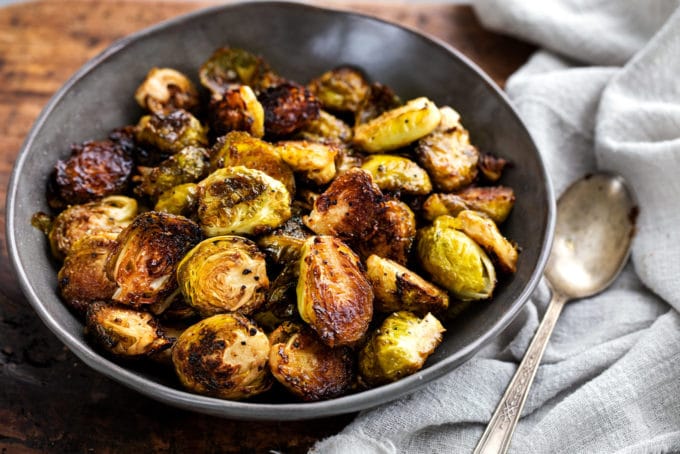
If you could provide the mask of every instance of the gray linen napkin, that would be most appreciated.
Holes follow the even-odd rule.
[[[533,42],[542,47],[508,82],[507,91],[542,152],[557,194],[585,173],[598,169],[621,173],[635,190],[641,210],[631,263],[609,290],[588,300],[567,305],[554,331],[509,450],[516,453],[647,453],[680,452],[680,226],[680,2],[676,0],[478,0],[473,4],[485,26]],[[422,390],[400,400],[362,413],[341,433],[316,444],[313,453],[432,453],[471,452],[514,372],[544,312],[550,294],[542,283],[525,309],[502,335],[468,362]]]

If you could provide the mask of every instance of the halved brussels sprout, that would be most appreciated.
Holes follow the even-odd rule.
[[[270,347],[267,336],[259,328],[243,315],[232,313],[230,314],[219,314],[202,320],[185,330],[177,340],[173,348],[172,359],[176,373],[181,383],[190,390],[202,394],[225,399],[242,399],[251,397],[268,390],[272,383],[267,365]]]
[[[435,104],[424,96],[412,100],[401,106],[385,112],[378,117],[354,127],[354,143],[369,153],[387,152],[405,146],[429,134],[435,130],[441,119],[441,114]]]
[[[440,313],[445,312],[449,305],[449,298],[446,292],[425,280],[414,272],[394,261],[380,257],[372,254],[366,261],[366,274],[372,286],[375,297],[374,309],[378,312],[393,312],[403,310],[412,312],[422,316],[429,312]]]
[[[309,83],[309,89],[319,100],[324,108],[333,111],[355,112],[369,92],[370,86],[363,73],[357,69],[349,66],[342,66],[326,72]]]
[[[502,186],[496,186],[494,187],[468,187],[454,194],[433,194],[423,203],[422,210],[424,218],[431,221],[442,215],[450,215],[454,216],[465,209],[469,209],[481,212],[488,216],[495,222],[499,224],[505,221],[514,205],[515,197],[514,192],[511,188]]]
[[[272,86],[263,91],[258,97],[264,109],[265,115],[265,133],[272,136],[283,136],[294,133],[304,127],[319,116],[320,106],[318,101],[306,88],[294,83],[285,83],[278,85]]]
[[[518,252],[515,246],[502,235],[493,221],[488,217],[478,212],[469,210],[464,210],[457,215],[452,223],[455,227],[465,233],[490,254],[504,272],[515,273],[518,257]]]
[[[318,118],[310,121],[299,131],[299,137],[304,140],[308,140],[316,142],[329,143],[339,143],[343,144],[349,142],[352,136],[352,128],[342,120],[323,110],[320,110]]]
[[[231,88],[242,85],[252,86],[256,90],[261,90],[280,80],[280,77],[276,76],[262,57],[253,54],[243,49],[224,47],[216,50],[206,62],[200,67],[199,74],[201,84],[215,94],[221,95]]]
[[[161,212],[150,211],[139,215],[118,235],[116,247],[108,258],[106,270],[108,277],[116,283],[117,287],[112,299],[121,304],[134,306],[153,305],[160,308],[168,306],[175,297],[178,290],[176,278],[176,266],[186,253],[202,240],[200,227],[192,221],[184,217]]]
[[[236,236],[216,236],[202,241],[186,254],[177,267],[177,280],[186,302],[204,317],[224,312],[238,312],[247,315],[255,311],[264,303],[269,282],[266,270],[265,256],[251,240]]]
[[[194,85],[189,78],[177,70],[170,68],[160,68],[154,67],[147,74],[145,79],[137,89],[134,96],[138,104],[143,108],[155,114],[168,114],[174,110],[181,109],[189,111],[193,111],[199,105],[199,95]]]
[[[436,188],[448,192],[457,190],[472,183],[477,176],[478,171],[477,166],[479,158],[479,152],[474,146],[470,144],[468,131],[461,127],[443,131],[436,131],[420,139],[416,147],[416,152],[419,162],[428,172]]]
[[[467,235],[457,229],[457,223],[452,216],[439,216],[432,225],[421,229],[418,233],[416,243],[417,255],[422,266],[432,277],[433,281],[441,285],[461,300],[475,300],[489,298],[492,294],[496,281],[496,274],[493,264],[482,248]]]
[[[374,82],[370,87],[369,91],[355,112],[355,125],[365,123],[379,116],[385,112],[396,108],[402,105],[400,98],[395,94],[391,88],[380,83]]]
[[[108,196],[123,193],[128,186],[134,165],[133,160],[120,145],[112,141],[89,141],[79,145],[73,145],[68,160],[57,160],[48,190],[48,201],[53,209],[63,209],[68,205],[85,203]]]
[[[156,318],[151,314],[126,307],[97,302],[87,306],[86,326],[87,334],[99,345],[111,353],[118,356],[131,357],[147,356],[170,347],[174,340],[166,335]]]
[[[183,216],[190,217],[195,213],[197,207],[198,191],[198,185],[194,183],[188,183],[176,186],[162,193],[159,197],[155,205],[154,210]]]
[[[362,339],[367,330],[373,314],[373,293],[370,284],[362,272],[358,256],[346,245],[337,238],[329,236],[314,236],[306,240],[302,250],[297,295],[298,312],[303,320],[308,323],[326,345],[331,347],[355,345]]]
[[[252,89],[246,85],[242,85],[227,90],[220,98],[213,98],[209,105],[209,123],[214,133],[219,136],[223,135],[231,131],[245,131],[258,138],[264,136],[264,110]]]
[[[335,158],[338,152],[338,148],[335,145],[301,140],[299,141],[282,141],[277,144],[276,149],[283,160],[297,173],[304,179],[317,185],[323,185],[331,181],[336,176]]]
[[[157,200],[160,195],[169,190],[179,185],[196,182],[205,176],[208,170],[208,152],[203,148],[190,146],[181,150],[164,161],[157,167],[138,167],[141,175],[138,179],[139,184],[135,189],[135,193],[140,196],[144,195],[148,196],[153,200]]]
[[[269,358],[269,366],[273,376],[288,390],[305,401],[316,401],[333,398],[345,394],[353,384],[353,355],[351,349],[345,347],[331,348],[321,342],[313,332],[302,325],[290,322],[284,322],[269,336],[271,347]]]
[[[176,110],[166,115],[159,115],[155,114],[143,116],[138,122],[135,137],[136,141],[145,146],[152,146],[162,152],[174,154],[189,146],[204,147],[208,145],[207,129],[201,124],[199,120],[190,113],[184,110]]]
[[[291,217],[291,197],[284,184],[261,171],[241,166],[236,166],[216,170],[198,184],[198,216],[202,229],[207,236],[213,236],[231,234],[258,234],[280,226]]]
[[[363,240],[371,236],[377,228],[377,218],[383,209],[383,196],[380,190],[373,182],[370,174],[364,170],[353,168],[336,178],[326,190],[315,199],[313,209],[308,216],[303,217],[303,222],[314,232],[321,235],[332,235],[348,241],[358,241]]]
[[[61,212],[53,221],[51,229],[48,236],[52,252],[55,258],[61,260],[65,257],[76,242],[85,237],[102,234],[107,234],[114,238],[128,225],[137,214],[138,205],[136,200],[125,196],[110,196],[97,201],[79,205],[74,205]]]
[[[500,179],[505,168],[510,163],[506,159],[494,156],[486,153],[482,153],[478,163],[478,168],[485,179],[491,182],[495,182]]]
[[[371,173],[374,181],[379,188],[384,191],[400,192],[405,194],[422,195],[429,194],[432,190],[432,185],[429,177],[426,171],[409,159],[401,156],[381,154],[375,154],[367,157],[362,164],[361,168]]]
[[[222,168],[233,166],[243,166],[261,171],[283,183],[292,197],[295,192],[295,178],[292,170],[277,152],[275,147],[271,143],[254,137],[244,132],[234,131],[218,139],[213,148],[211,160],[211,167],[213,171]]]
[[[293,217],[281,226],[270,233],[257,238],[257,244],[276,264],[284,264],[290,262],[295,262],[299,259],[304,242],[311,234],[304,226],[299,217]]]
[[[359,372],[362,380],[371,386],[375,386],[395,381],[416,372],[422,368],[426,360],[441,342],[442,334],[445,330],[441,324],[432,314],[428,314],[422,319],[409,311],[400,311],[392,314],[385,319],[381,325],[371,336],[369,340],[359,354]]]
[[[90,303],[97,301],[105,301],[110,299],[117,286],[106,276],[105,269],[106,260],[116,244],[115,239],[105,235],[86,236],[74,244],[65,259],[62,266],[57,275],[58,289],[60,296],[67,306],[77,311],[79,315],[83,314]]]
[[[416,221],[414,213],[405,203],[395,199],[390,199],[383,202],[383,210],[377,214],[378,228],[372,236],[360,242],[357,247],[362,257],[366,258],[372,254],[391,259],[404,265],[408,260],[412,244],[416,234]]]

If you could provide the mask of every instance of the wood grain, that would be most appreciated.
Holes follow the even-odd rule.
[[[168,18],[216,3],[212,2],[90,0],[86,1],[47,1],[18,4],[0,9],[0,201],[0,352],[0,452],[266,452],[270,450],[285,452],[305,452],[317,439],[336,433],[351,420],[352,415],[306,422],[262,423],[223,420],[174,409],[146,398],[98,374],[81,363],[43,326],[24,298],[11,269],[5,243],[5,198],[12,165],[33,122],[52,94],[85,62],[116,40],[130,33]],[[532,48],[513,39],[484,31],[469,7],[440,4],[377,4],[332,2],[333,7],[366,13],[427,32],[456,47],[478,64],[500,85],[528,56]]]

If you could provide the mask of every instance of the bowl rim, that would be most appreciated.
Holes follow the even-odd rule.
[[[372,408],[397,399],[420,389],[422,384],[439,378],[465,362],[506,328],[525,305],[540,280],[549,254],[554,232],[556,207],[552,183],[536,144],[537,158],[546,187],[547,202],[546,233],[542,243],[537,264],[522,291],[491,328],[463,348],[421,371],[392,383],[353,394],[319,402],[281,403],[262,403],[225,400],[201,395],[170,387],[137,374],[84,346],[82,340],[71,334],[59,324],[42,303],[33,287],[20,259],[14,223],[19,178],[34,140],[55,107],[76,83],[101,63],[138,40],[168,27],[219,11],[253,7],[267,7],[276,6],[309,10],[326,13],[347,15],[401,29],[419,39],[442,48],[467,66],[504,102],[527,136],[531,137],[524,123],[503,91],[474,62],[447,43],[425,32],[366,14],[339,8],[313,5],[296,1],[249,1],[245,0],[202,8],[165,20],[118,39],[97,55],[86,62],[59,88],[44,107],[31,128],[17,156],[9,182],[6,201],[6,236],[9,255],[23,293],[44,324],[81,360],[91,368],[121,384],[155,400],[183,409],[226,418],[249,420],[289,421],[331,416]]]

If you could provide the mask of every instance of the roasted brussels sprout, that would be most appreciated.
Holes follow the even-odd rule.
[[[184,110],[176,110],[166,115],[155,114],[143,116],[138,122],[135,137],[136,141],[144,146],[151,146],[163,153],[174,154],[189,146],[204,147],[208,145],[207,129],[201,124],[199,120],[190,113]]]
[[[264,112],[263,108],[252,89],[246,85],[242,85],[227,90],[222,97],[212,99],[209,105],[209,123],[214,133],[219,136],[223,135],[231,131],[245,131],[258,138],[264,136]]]
[[[147,356],[170,347],[174,340],[166,335],[155,317],[147,312],[138,311],[130,308],[107,304],[102,302],[97,302],[88,306],[87,310],[86,323],[87,334],[99,345],[114,355],[129,357]]]
[[[405,105],[385,112],[370,121],[355,126],[353,142],[367,152],[374,153],[390,151],[407,145],[429,134],[435,130],[441,119],[441,113],[434,103],[425,97],[410,100]]]
[[[463,210],[454,219],[453,225],[466,234],[481,246],[494,260],[500,267],[503,272],[514,273],[516,270],[516,266],[518,258],[518,252],[515,246],[511,243],[501,234],[496,225],[490,218],[478,212],[470,210]]]
[[[319,117],[320,106],[318,101],[305,87],[292,83],[283,83],[264,90],[258,97],[264,109],[265,117],[265,133],[272,136],[284,136],[295,132],[303,128],[311,121]]]
[[[498,157],[486,153],[482,153],[478,162],[478,168],[485,179],[491,182],[497,182],[501,177],[504,169],[510,163],[506,159]]]
[[[499,224],[505,221],[514,205],[515,197],[514,192],[511,188],[502,186],[496,186],[494,187],[468,187],[454,194],[433,194],[424,202],[422,208],[423,216],[428,220],[432,221],[437,217],[443,215],[450,215],[454,216],[463,210],[468,209],[478,211],[487,215],[495,222]]]
[[[375,298],[374,309],[379,312],[394,312],[402,310],[409,311],[421,316],[425,315],[430,312],[437,313],[444,313],[449,305],[449,298],[446,292],[425,280],[414,272],[394,261],[380,257],[372,254],[366,261],[366,274],[372,286]]]
[[[106,276],[105,269],[106,260],[115,247],[115,239],[105,235],[95,235],[83,238],[74,244],[65,259],[62,266],[57,275],[58,289],[60,296],[67,306],[75,310],[78,314],[83,315],[89,304],[93,302],[110,300],[116,288],[115,284]]]
[[[323,110],[320,110],[318,118],[312,120],[305,125],[299,132],[299,137],[304,140],[308,140],[316,142],[345,144],[351,140],[352,134],[352,128],[340,119]]]
[[[178,291],[177,282],[175,274],[177,265],[187,252],[203,239],[198,224],[184,217],[161,212],[150,211],[140,214],[118,235],[116,247],[109,257],[106,266],[106,271],[109,278],[116,283],[117,288],[111,299],[124,305],[137,306],[154,305],[161,308],[170,304]]]
[[[135,193],[140,196],[145,195],[156,201],[163,193],[175,187],[183,184],[196,182],[205,176],[208,170],[208,152],[203,148],[190,146],[181,150],[164,161],[157,167],[150,168],[146,167],[140,167],[139,185],[135,189]]]
[[[265,256],[251,240],[236,236],[218,236],[204,240],[187,253],[177,267],[177,280],[186,302],[204,317],[224,312],[238,312],[247,315],[259,308],[264,303],[269,282],[266,270]]]
[[[360,168],[364,160],[364,156],[348,148],[341,148],[338,153],[336,157],[336,176],[343,174],[353,168]]]
[[[374,181],[379,188],[384,191],[400,192],[405,194],[422,195],[429,194],[432,190],[432,185],[427,172],[410,159],[400,156],[381,154],[375,154],[367,157],[362,164],[361,168],[371,173]]]
[[[191,217],[195,212],[197,207],[198,189],[198,185],[194,183],[188,183],[176,186],[162,193],[159,197],[155,205],[154,210],[182,216]]]
[[[297,173],[305,180],[318,185],[323,185],[330,182],[336,176],[335,158],[338,152],[338,148],[334,145],[307,141],[283,141],[278,143],[276,148],[282,159]]]
[[[370,86],[362,72],[355,68],[348,66],[342,66],[326,72],[309,83],[309,89],[319,100],[324,109],[343,112],[355,112],[369,92]]]
[[[231,88],[246,84],[258,91],[280,81],[280,77],[275,75],[263,58],[242,49],[224,47],[216,50],[206,62],[200,67],[199,74],[201,84],[214,94],[221,95]]]
[[[358,241],[370,237],[377,228],[377,218],[383,209],[383,196],[380,190],[373,182],[369,173],[360,169],[350,169],[350,170],[336,178],[326,190],[314,202],[314,207],[310,214],[303,218],[304,224],[317,234],[324,235],[334,235],[345,241]]]
[[[362,380],[371,387],[395,381],[416,372],[422,368],[426,360],[441,342],[442,334],[445,330],[441,324],[432,314],[428,314],[422,319],[407,310],[394,313],[386,318],[382,324],[371,336],[369,340],[359,354],[359,372]]]
[[[416,221],[414,213],[405,203],[394,199],[383,202],[383,209],[377,215],[378,226],[376,231],[371,237],[364,239],[356,247],[364,259],[373,254],[390,259],[402,264],[406,264],[416,232]]]
[[[166,115],[175,110],[180,109],[188,111],[192,111],[198,107],[199,101],[199,95],[194,85],[189,78],[177,70],[170,68],[152,68],[148,73],[145,79],[137,89],[134,96],[138,104],[143,108],[155,114],[159,114]]]
[[[305,241],[311,234],[304,226],[299,217],[293,217],[287,221],[280,227],[274,230],[269,234],[258,237],[257,244],[275,263],[280,264],[296,261],[299,259],[302,247]]]
[[[373,293],[370,284],[362,272],[359,258],[350,248],[337,238],[329,236],[313,236],[306,240],[302,249],[297,294],[298,311],[302,319],[311,326],[325,344],[331,347],[355,345],[362,339],[367,330],[373,314]]]
[[[313,332],[302,325],[289,322],[284,322],[269,336],[271,347],[269,358],[269,365],[273,376],[288,390],[305,401],[315,401],[333,398],[345,394],[353,384],[353,355],[351,349],[345,347],[331,348],[321,342]]]
[[[460,300],[475,300],[489,298],[492,294],[496,281],[495,269],[491,261],[482,248],[467,235],[457,229],[457,223],[452,216],[439,216],[433,224],[420,230],[417,235],[416,244],[417,254],[421,264],[426,271],[431,274],[433,280],[448,290]]]
[[[254,396],[268,390],[272,383],[267,362],[269,355],[270,346],[267,336],[254,324],[244,316],[236,313],[219,314],[202,320],[185,330],[177,340],[173,348],[172,358],[176,373],[182,384],[191,391],[225,399],[242,399]]]
[[[134,165],[132,159],[119,145],[112,141],[89,141],[79,145],[72,145],[69,159],[57,161],[48,192],[49,203],[52,208],[61,209],[68,205],[85,203],[111,195],[123,193],[128,186]]]
[[[416,152],[419,162],[428,172],[436,188],[446,192],[452,192],[472,183],[477,176],[478,171],[477,166],[480,152],[470,143],[468,131],[461,127],[445,131],[436,131],[419,140],[416,148]]]
[[[358,107],[355,113],[355,125],[365,123],[379,116],[385,112],[396,108],[402,105],[402,103],[398,96],[394,93],[392,89],[380,83],[373,82],[368,93]]]
[[[444,106],[439,108],[441,116],[440,122],[435,131],[447,132],[457,128],[462,128],[462,124],[460,122],[461,117],[459,113],[449,106]]]
[[[49,236],[50,245],[54,257],[61,260],[65,257],[76,242],[84,237],[101,234],[107,234],[114,238],[128,225],[137,214],[138,205],[136,200],[125,196],[110,196],[97,201],[79,205],[74,205],[61,212],[53,221]]]
[[[284,184],[261,171],[241,166],[237,166],[216,170],[198,184],[198,216],[202,229],[207,236],[213,236],[229,234],[259,234],[279,226],[291,217],[291,197]]]
[[[213,171],[221,168],[233,166],[243,166],[261,171],[283,183],[291,196],[295,193],[295,178],[292,170],[279,155],[273,145],[268,142],[254,137],[244,132],[234,131],[218,139],[212,150],[211,167]]]

